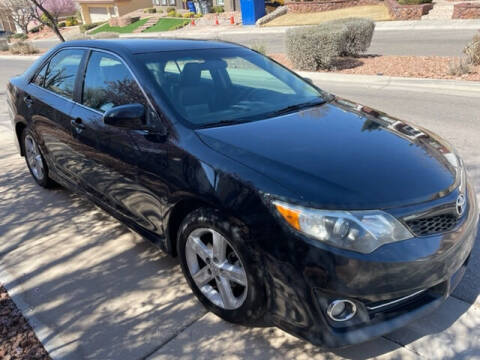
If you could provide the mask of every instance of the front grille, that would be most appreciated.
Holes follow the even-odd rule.
[[[405,222],[407,225],[414,234],[418,236],[424,236],[446,232],[452,230],[456,225],[459,219],[455,216],[451,214],[443,214],[429,217],[413,219]]]

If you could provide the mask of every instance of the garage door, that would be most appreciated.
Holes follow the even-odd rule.
[[[91,21],[92,22],[97,22],[106,21],[110,18],[109,17],[108,11],[106,7],[90,7],[89,10]]]

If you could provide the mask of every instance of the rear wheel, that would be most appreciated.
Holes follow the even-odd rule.
[[[259,276],[256,272],[251,251],[245,243],[245,235],[241,230],[239,226],[234,224],[214,210],[203,208],[195,211],[186,217],[180,228],[177,248],[183,272],[192,290],[205,307],[227,321],[244,324],[253,324],[263,315],[265,308],[265,297],[264,288]]]
[[[22,135],[22,145],[24,150],[25,158],[28,167],[31,174],[37,183],[41,186],[47,188],[53,186],[54,182],[50,179],[48,175],[49,171],[46,163],[32,134],[29,129],[25,129]]]

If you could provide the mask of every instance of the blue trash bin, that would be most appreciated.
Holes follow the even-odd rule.
[[[240,0],[241,9],[242,17],[242,21],[243,25],[254,25],[258,19],[265,15],[265,0]]]
[[[197,12],[195,7],[195,3],[194,5],[193,1],[188,1],[187,3],[188,9],[190,12],[195,13]]]

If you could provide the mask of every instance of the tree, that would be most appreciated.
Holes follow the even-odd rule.
[[[38,21],[47,26],[50,27],[61,41],[64,42],[65,40],[58,27],[58,17],[63,13],[57,12],[64,8],[64,13],[68,11],[69,7],[64,7],[62,8],[61,4],[66,4],[72,1],[56,0],[29,0],[31,4],[30,8],[34,18]],[[52,14],[49,9],[54,13]]]
[[[73,0],[43,0],[42,4],[46,10],[50,13],[57,23],[60,16],[65,15],[70,15],[76,12],[76,6]]]
[[[34,19],[29,0],[0,0],[0,10],[10,15],[14,23],[26,34],[28,33],[28,26]]]

